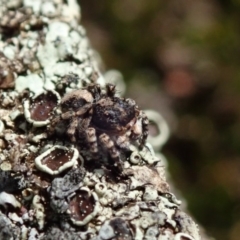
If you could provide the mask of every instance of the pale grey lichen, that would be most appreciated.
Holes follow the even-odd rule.
[[[3,191],[3,192],[0,193],[0,205],[4,207],[4,208],[8,208],[8,204],[9,205],[15,208],[20,208],[21,206],[20,202],[16,199],[14,195],[7,193]]]
[[[43,200],[40,198],[44,198],[39,196],[40,195],[35,195],[32,201],[32,209],[33,209],[35,213],[35,217],[37,221],[38,225],[38,229],[41,230],[44,228],[45,224],[45,216],[46,218],[45,208],[42,202],[44,199]]]
[[[74,195],[75,192],[83,185],[83,181],[82,181],[85,175],[85,170],[82,168],[72,168],[64,177],[60,178],[56,178],[55,177],[51,184],[51,185],[48,189],[49,194],[50,192],[50,205],[53,210],[58,213],[62,213],[66,212],[69,207],[69,197]]]
[[[95,187],[95,191],[98,195],[99,196],[101,197],[102,196],[106,193],[107,189],[106,185],[102,183],[98,182],[100,183],[96,183]]]
[[[21,92],[26,89],[28,89],[36,95],[40,94],[43,92],[43,88],[44,84],[42,77],[41,77],[37,74],[30,74],[26,76],[20,76],[16,79],[15,86],[16,91],[20,93]]]
[[[100,240],[115,239],[120,239],[129,240],[133,239],[133,233],[128,223],[122,219],[120,218],[113,218],[112,220],[108,221],[106,221],[99,231],[99,238],[96,238]]]
[[[32,199],[34,195],[34,191],[30,188],[27,188],[22,191],[22,196],[25,201],[28,201]]]
[[[18,239],[20,235],[20,230],[18,226],[17,226],[13,223],[11,221],[7,216],[0,211],[0,239]]]
[[[3,120],[2,122],[0,119],[0,135],[2,133],[5,127],[4,126]]]

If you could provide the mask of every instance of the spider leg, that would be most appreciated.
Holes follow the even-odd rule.
[[[142,137],[140,141],[140,145],[139,148],[142,149],[146,142],[148,135],[148,128],[149,122],[148,118],[144,112],[141,112],[141,115],[140,115],[142,119]]]
[[[133,100],[134,99],[128,98],[124,100],[130,105],[133,106],[135,106],[136,113],[137,112],[139,112],[138,107],[136,104],[137,103]]]
[[[85,132],[88,127],[89,127],[91,120],[92,117],[90,116],[86,118],[84,118],[79,120],[79,124],[78,127],[79,133],[81,133]]]
[[[94,159],[95,158],[97,157],[98,149],[97,140],[96,131],[95,129],[90,127],[91,128],[87,128],[86,132],[86,136],[88,144],[89,144],[90,151],[92,154]]]
[[[138,116],[137,120],[135,122],[131,127],[131,129],[130,138],[134,140],[135,141],[141,138],[143,130],[143,127],[142,120],[141,116]]]
[[[122,149],[127,150],[129,150],[129,139],[126,135],[122,135],[118,137],[117,136],[116,142],[118,146]]]
[[[78,124],[78,120],[77,118],[73,118],[71,122],[70,121],[70,125],[67,131],[68,136],[69,136],[71,141],[74,142],[76,142],[75,132],[77,128]]]
[[[86,104],[77,111],[76,111],[75,115],[78,116],[80,116],[84,114],[91,108],[92,104],[93,103],[88,103]]]
[[[116,92],[116,86],[112,84],[110,84],[110,83],[106,85],[106,92],[107,96],[111,97],[115,97],[114,96]]]
[[[54,132],[55,130],[55,128],[57,124],[61,119],[61,116],[56,116],[58,117],[54,117],[54,118],[50,120],[50,124],[48,128],[48,132],[51,136]]]
[[[93,84],[89,86],[88,86],[87,90],[92,93],[92,94],[96,100],[100,99],[101,94],[102,92],[101,88],[99,84]]]
[[[116,167],[122,172],[123,166],[122,168],[122,163],[121,163],[119,151],[117,150],[114,144],[114,143],[107,134],[104,133],[99,136],[99,139],[101,143],[108,151],[112,160],[115,162],[114,165]]]
[[[71,118],[75,115],[75,113],[71,111],[69,111],[61,114],[61,118],[64,120],[67,120]]]
[[[64,120],[67,120],[76,116],[80,116],[84,114],[88,111],[92,104],[90,103],[88,104],[86,104],[77,111],[75,112],[71,111],[67,111],[67,112],[61,114],[61,118]]]

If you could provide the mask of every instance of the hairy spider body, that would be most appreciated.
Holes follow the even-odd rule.
[[[134,100],[121,98],[116,96],[115,86],[111,84],[106,84],[106,90],[104,91],[96,84],[92,84],[85,88],[71,91],[73,92],[65,94],[61,101],[60,106],[61,113],[57,116],[53,116],[49,129],[51,133],[54,132],[57,124],[63,121],[68,121],[67,134],[72,142],[76,142],[80,136],[84,136],[91,152],[94,158],[97,158],[99,150],[99,144],[107,150],[116,167],[121,168],[119,149],[128,149],[130,141],[138,141],[140,149],[144,146],[148,135],[148,119],[144,113],[139,110]]]
[[[108,97],[98,101],[93,107],[92,122],[96,127],[107,132],[114,133],[120,133],[118,134],[124,133],[133,119],[133,122],[139,113],[138,111],[135,111],[135,107],[136,106],[129,104],[129,102],[123,99],[117,98],[112,98]]]

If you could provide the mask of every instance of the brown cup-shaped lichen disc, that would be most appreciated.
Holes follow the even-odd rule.
[[[60,145],[56,145],[44,152],[35,159],[35,164],[38,169],[49,174],[54,175],[58,174],[71,167],[77,164],[77,160],[79,156],[77,149],[73,148],[68,148]]]
[[[32,101],[30,105],[30,113],[31,119],[33,119],[35,121],[44,121],[48,119],[50,114],[55,107],[56,107],[58,103],[58,99],[56,95],[53,92],[49,91],[47,93],[43,93],[34,99]]]
[[[56,171],[62,166],[68,162],[73,158],[74,153],[73,151],[57,148],[54,150],[49,154],[41,160],[41,162],[43,165],[47,165],[47,167],[53,171]]]
[[[95,207],[96,203],[94,198],[92,194],[91,195],[88,191],[82,190],[78,190],[80,191],[77,191],[75,196],[70,200],[69,207],[71,219],[75,225],[84,225],[90,221],[95,215],[96,210]]]

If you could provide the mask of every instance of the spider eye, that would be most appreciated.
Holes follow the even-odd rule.
[[[77,98],[73,98],[69,99],[70,100],[64,102],[63,104],[62,102],[62,108],[67,111],[72,109],[73,110],[77,110],[85,105],[88,102],[84,99],[83,98],[75,99]]]
[[[74,100],[71,107],[74,109],[78,109],[82,107],[87,103],[85,99],[81,98],[80,99],[76,99],[75,102]]]

